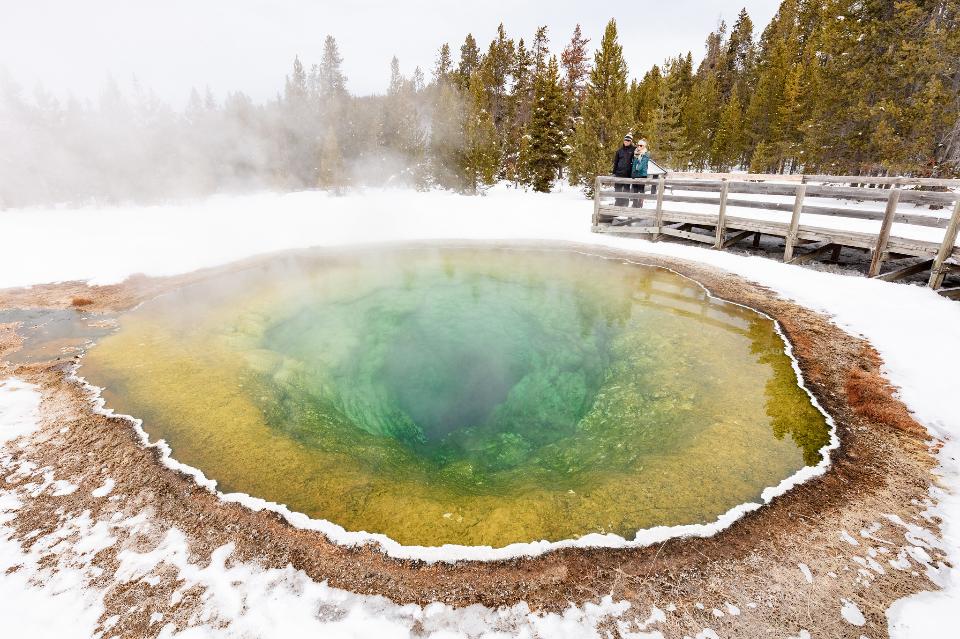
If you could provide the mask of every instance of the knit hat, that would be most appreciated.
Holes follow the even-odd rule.
[[[633,141],[633,137],[631,133],[629,133],[625,135],[623,139],[627,141]]]

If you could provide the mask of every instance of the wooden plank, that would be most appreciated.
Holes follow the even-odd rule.
[[[806,194],[810,197],[819,197],[839,199],[849,199],[867,201],[886,201],[888,190],[873,189],[858,187],[839,187],[824,185],[810,185]],[[901,201],[919,204],[951,204],[960,196],[952,192],[939,192],[902,190]]]
[[[596,226],[596,232],[618,233],[631,234],[643,234],[654,235],[657,231],[657,227],[644,227],[622,226],[613,226],[609,224],[602,223]]]
[[[727,248],[748,237],[751,235],[755,235],[759,236],[759,234],[752,231],[746,230],[748,231],[742,231],[731,236],[725,239],[722,244],[720,248]]]
[[[714,248],[721,249],[723,245],[724,234],[725,230],[726,212],[729,187],[729,183],[725,181],[721,187],[720,193],[718,214],[718,218],[715,231],[715,237]]]
[[[798,255],[789,261],[790,264],[801,264],[812,260],[829,251],[832,251],[837,245],[830,243],[824,245],[804,254]]]
[[[889,252],[915,256],[935,256],[939,248],[939,243],[891,236],[888,242]]]
[[[681,222],[695,224],[704,224],[713,228],[716,222],[715,217],[709,214],[663,210],[661,218],[664,222]]]
[[[885,274],[880,274],[873,276],[877,279],[885,281],[895,281],[921,272],[931,268],[934,259],[927,259],[909,266],[892,271]]]
[[[653,217],[655,213],[652,209],[645,209],[638,207],[622,206],[618,206],[610,204],[603,204],[600,208],[600,215],[615,216],[623,215]]]
[[[817,242],[830,242],[844,246],[860,248],[866,250],[872,249],[875,243],[875,237],[873,234],[838,231],[831,229],[825,229],[821,228],[800,226],[797,233],[798,239],[805,239]]]
[[[956,300],[960,300],[960,287],[953,287],[951,288],[941,289],[937,292],[941,295],[950,299]]]
[[[955,205],[949,224],[945,232],[943,241],[937,253],[932,266],[930,278],[928,283],[930,287],[935,289],[940,287],[947,272],[943,267],[945,262],[954,251],[958,232],[960,229],[960,200],[958,200]]]
[[[610,184],[656,184],[660,178],[630,178],[610,176],[597,176],[600,183],[605,185]]]
[[[662,229],[663,215],[663,204],[665,192],[665,177],[661,174],[657,182],[657,195],[655,211],[655,224],[658,229]]]
[[[807,187],[806,184],[800,184],[797,188],[793,210],[788,234],[786,240],[784,255],[784,261],[789,262],[793,256],[794,244],[796,242],[800,216],[802,211],[803,203]]]
[[[882,221],[884,215],[884,211],[856,209],[845,207],[829,207],[805,204],[801,213],[815,215],[832,216]],[[793,204],[789,203],[770,202],[737,198],[728,198],[727,207],[746,208],[779,211],[792,212]],[[936,228],[946,228],[948,219],[919,214],[903,213],[897,213],[893,222]],[[718,204],[718,197],[713,197],[667,194],[663,200],[670,202],[705,204]],[[630,194],[639,199],[643,194]],[[730,184],[730,190],[732,193],[734,185]],[[615,192],[607,192],[612,196]]]
[[[960,179],[932,178],[906,177],[839,176],[821,175],[807,175],[806,182],[856,183],[885,185],[890,184],[947,187],[960,187]]]
[[[679,230],[667,227],[663,227],[660,232],[665,235],[673,236],[691,240],[708,244],[714,244],[714,236],[709,235]]]
[[[748,182],[732,182],[730,185],[730,192],[740,194],[757,194],[770,195],[793,196],[797,185],[789,184],[758,183]]]
[[[780,237],[786,237],[790,227],[786,223],[758,220],[747,218],[743,218],[727,216],[727,228],[731,230],[747,230]]]
[[[758,181],[771,180],[785,182],[801,182],[803,177],[801,174],[774,174],[726,173],[674,172],[669,174],[671,178],[677,177],[681,178],[694,179],[714,180],[723,179],[731,181]]]
[[[900,191],[899,187],[890,189],[887,203],[882,223],[873,252],[870,265],[868,269],[868,277],[873,277],[879,274],[889,238],[899,198]]]
[[[595,178],[594,191],[594,210],[592,218],[592,227],[596,227],[599,223],[600,203],[601,192],[600,185],[601,184],[600,177]]]

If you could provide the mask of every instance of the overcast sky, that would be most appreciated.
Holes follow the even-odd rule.
[[[502,20],[510,36],[529,38],[538,25],[548,25],[552,51],[560,51],[571,36],[574,25],[580,22],[585,36],[598,45],[606,21],[615,16],[631,76],[641,75],[650,65],[676,53],[691,51],[696,59],[702,56],[704,38],[721,18],[732,24],[741,7],[747,8],[759,33],[775,12],[780,0],[669,0],[665,2],[591,2],[584,0],[442,2],[438,0],[339,0],[0,0],[0,63],[29,94],[38,82],[62,97],[69,92],[84,99],[97,96],[109,75],[126,87],[134,77],[177,107],[184,105],[191,87],[210,86],[216,96],[240,89],[259,101],[273,96],[279,90],[296,54],[308,65],[320,60],[324,35],[331,34],[338,40],[351,92],[361,94],[383,92],[388,82],[390,57],[397,54],[404,74],[420,65],[428,76],[441,43],[449,42],[456,58],[466,32],[472,32],[484,50]]]

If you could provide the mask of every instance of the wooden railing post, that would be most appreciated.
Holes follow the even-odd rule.
[[[729,188],[729,183],[724,179],[720,192],[718,219],[716,230],[716,235],[714,249],[721,249],[723,245],[725,227],[725,223],[727,200]]]
[[[601,181],[599,176],[595,177],[594,190],[594,208],[592,220],[592,232],[599,232],[599,221],[600,199]]]
[[[797,186],[796,194],[789,231],[785,241],[784,262],[789,262],[793,257],[794,248],[797,238],[799,222],[802,211],[805,194],[807,186],[804,182]]]
[[[880,272],[886,247],[890,236],[892,226],[901,190],[897,187],[891,187],[887,202],[885,213],[873,252],[870,265],[868,271],[868,277],[875,277]]]
[[[935,289],[941,286],[948,269],[944,268],[944,264],[953,251],[960,227],[960,198],[955,203],[952,215],[944,236],[943,241],[936,256],[933,261],[930,278],[928,283],[930,287]]]
[[[663,202],[665,187],[665,176],[662,172],[659,176],[657,184],[657,194],[655,216],[656,236],[655,234],[654,240],[660,239],[662,233],[663,219]]]

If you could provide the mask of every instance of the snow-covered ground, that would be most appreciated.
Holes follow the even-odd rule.
[[[803,305],[830,314],[843,329],[868,338],[883,356],[887,375],[917,419],[945,444],[938,452],[944,481],[952,492],[934,495],[942,501],[934,513],[943,518],[942,534],[954,567],[960,565],[960,410],[951,369],[960,358],[960,306],[922,287],[893,284],[788,266],[777,261],[690,246],[592,234],[588,229],[592,205],[577,191],[538,195],[500,187],[479,198],[436,192],[376,190],[337,197],[319,192],[227,197],[167,206],[0,211],[0,288],[81,279],[100,284],[118,282],[133,274],[172,275],[281,249],[427,239],[534,239],[572,241],[695,260],[743,275]],[[314,584],[309,591],[312,602],[340,601],[358,626],[327,624],[325,636],[407,636],[414,619],[436,615],[438,636],[451,636],[458,623],[485,624],[497,614],[510,615],[529,636],[590,636],[598,616],[619,614],[615,601],[605,610],[572,609],[565,615],[534,616],[521,609],[497,612],[470,609],[462,614],[437,605],[422,609],[375,602]],[[896,637],[947,637],[960,622],[960,568],[940,570],[935,576],[947,590],[915,596],[897,603],[890,610],[890,630]],[[0,615],[17,609],[86,610],[97,605],[96,596],[73,593],[70,583],[43,589],[27,588],[21,571],[0,578]],[[0,389],[0,433],[29,424],[31,390],[7,381]],[[239,567],[246,583],[261,584],[263,596],[288,602],[295,617],[295,595],[276,586],[280,576],[256,573],[253,567]],[[0,575],[16,549],[5,541],[3,523],[16,511],[16,504],[0,503]],[[232,577],[183,566],[204,583],[228,583]],[[254,635],[272,621],[268,617],[243,621]],[[55,636],[83,636],[79,624],[72,631]],[[145,558],[131,558],[132,573]],[[365,620],[387,625],[364,627]],[[941,236],[941,229],[922,229]],[[169,540],[174,556],[177,539]]]

